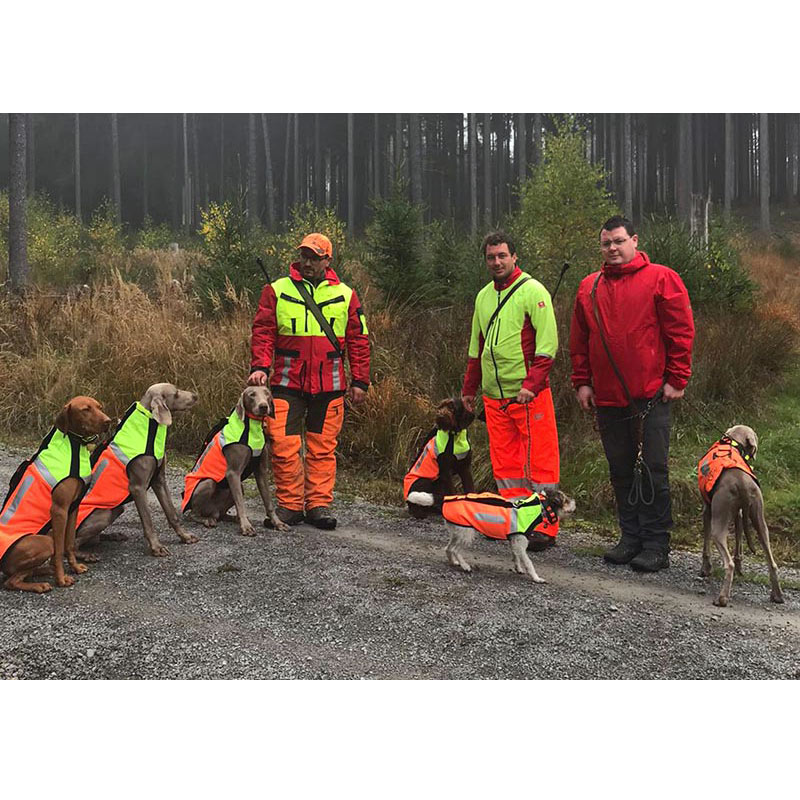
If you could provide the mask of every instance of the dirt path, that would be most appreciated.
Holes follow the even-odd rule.
[[[152,497],[154,520],[172,554],[159,560],[147,554],[135,510],[129,509],[113,527],[131,539],[100,545],[101,560],[72,587],[42,595],[1,592],[4,624],[0,629],[0,678],[800,678],[800,592],[787,588],[784,607],[769,603],[767,586],[737,581],[730,608],[718,609],[711,604],[719,581],[698,579],[699,555],[673,552],[671,569],[656,575],[637,575],[625,567],[611,567],[590,554],[601,542],[578,523],[563,527],[558,548],[534,556],[539,574],[549,582],[539,586],[511,572],[507,544],[479,540],[472,554],[478,571],[468,576],[446,564],[444,554],[445,534],[440,521],[416,522],[397,509],[375,507],[355,498],[338,498],[339,529],[324,533],[304,524],[283,535],[260,528],[255,539],[240,536],[235,525],[225,524],[212,531],[192,525],[201,542],[180,546]],[[5,485],[22,454],[0,450],[0,486]],[[172,497],[179,498],[183,475],[169,471]],[[262,520],[253,491],[246,498],[255,522]],[[758,560],[746,564],[746,571],[764,570]],[[799,577],[784,570],[787,580]]]

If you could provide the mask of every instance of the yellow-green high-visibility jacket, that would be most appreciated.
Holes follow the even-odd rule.
[[[499,290],[493,281],[481,290],[476,297],[469,350],[469,360],[462,393],[469,396],[475,395],[480,384],[486,396],[497,399],[515,397],[522,386],[537,395],[548,385],[548,374],[556,354],[558,345],[557,327],[550,295],[541,283],[517,268]],[[510,292],[514,292],[497,314],[489,327],[489,323],[496,309]]]

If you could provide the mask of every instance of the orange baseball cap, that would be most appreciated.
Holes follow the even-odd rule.
[[[305,247],[310,249],[319,256],[324,257],[332,257],[332,244],[329,238],[322,234],[318,233],[311,233],[304,237],[297,249]]]

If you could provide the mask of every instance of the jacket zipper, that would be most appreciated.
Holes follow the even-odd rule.
[[[494,343],[491,342],[491,333],[490,336],[490,341],[489,346],[490,350],[490,354],[494,368],[497,385],[500,392],[501,398],[505,397],[499,377],[499,372],[495,357],[494,356],[494,346],[497,342],[499,333],[500,319],[499,312],[495,319],[495,326]],[[497,291],[497,304],[499,307],[501,291]]]

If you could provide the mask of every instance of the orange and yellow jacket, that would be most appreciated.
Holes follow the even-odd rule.
[[[536,492],[525,498],[507,499],[495,493],[486,492],[447,496],[443,500],[442,514],[445,519],[454,524],[471,528],[488,537],[498,539],[507,539],[510,534],[519,533],[527,535],[533,532],[544,516],[556,521],[557,519],[552,511],[544,507],[540,495]]]
[[[251,449],[251,460],[242,476],[242,481],[251,475],[257,459],[261,456],[265,443],[262,420],[246,414],[243,420],[234,408],[227,418],[219,423],[208,434],[205,447],[198,457],[192,469],[185,477],[185,484],[182,496],[181,512],[186,511],[194,491],[200,481],[209,478],[220,484],[226,481],[227,464],[224,453],[225,448],[233,444],[245,444]]]
[[[749,456],[742,453],[739,443],[727,437],[723,437],[711,447],[698,463],[698,486],[704,501],[709,503],[715,483],[724,470],[732,468],[741,470],[746,472],[758,482],[749,462]]]
[[[361,306],[355,291],[340,281],[335,272],[330,267],[317,287],[302,278],[296,264],[292,264],[289,274],[264,287],[253,323],[251,343],[251,371],[272,369],[271,387],[314,395],[324,392],[343,392],[348,388],[342,360],[307,307],[295,284],[303,283],[331,327],[350,363],[351,385],[367,390],[369,383],[370,351],[367,326]]]
[[[77,522],[78,527],[95,509],[112,509],[131,501],[127,468],[136,458],[146,455],[154,457],[160,467],[164,460],[167,426],[157,422],[151,412],[136,401],[125,412],[112,439],[103,449],[99,449],[92,454],[92,482],[79,507]]]
[[[89,482],[91,469],[89,453],[82,439],[75,434],[65,433],[54,427],[45,437],[36,453],[28,460],[20,464],[11,481],[9,492],[0,511],[0,560],[16,541],[27,535],[35,535],[45,533],[50,529],[52,492],[62,481],[70,477],[79,478],[84,484],[84,491]]]

